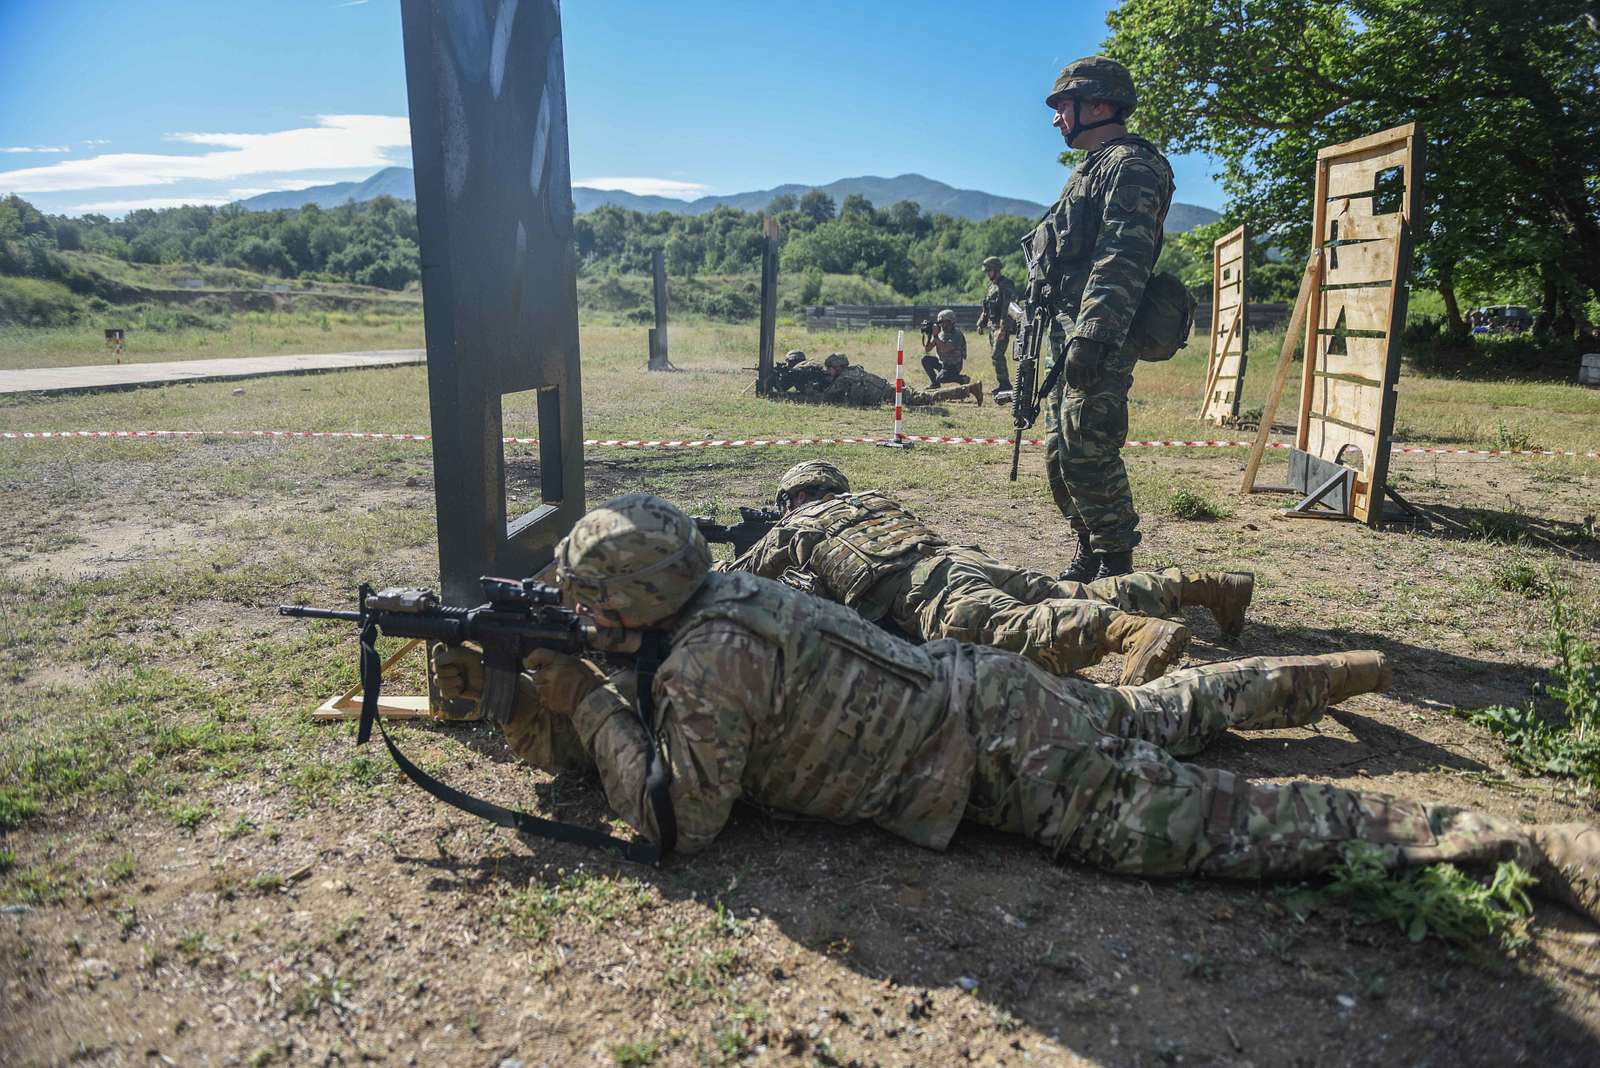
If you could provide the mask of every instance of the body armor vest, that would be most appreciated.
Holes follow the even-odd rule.
[[[785,519],[785,524],[823,533],[801,564],[822,583],[829,598],[849,606],[874,619],[884,614],[888,606],[876,604],[872,595],[885,578],[899,574],[948,544],[917,518],[888,497],[873,491],[856,494],[842,494],[801,507]]]

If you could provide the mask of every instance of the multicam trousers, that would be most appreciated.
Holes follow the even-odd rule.
[[[893,623],[916,641],[953,638],[1019,653],[1051,673],[1064,674],[1096,663],[1106,655],[1106,629],[1121,612],[1166,616],[1178,613],[1183,579],[1177,569],[1098,580],[1093,584],[1062,583],[1040,572],[1007,566],[973,548],[954,547],[891,579],[899,586],[888,595]]]
[[[1111,354],[1100,377],[1087,392],[1061,387],[1046,404],[1046,467],[1051,492],[1057,506],[1073,528],[1087,528],[1093,552],[1128,552],[1141,540],[1127,472],[1121,454],[1128,433],[1128,395],[1133,379],[1133,361],[1119,354]],[[1051,336],[1052,357],[1059,359],[1060,339]]]
[[[1420,803],[1318,783],[1263,784],[1175,759],[1196,752],[1226,729],[1262,729],[1305,724],[1321,716],[1329,693],[1329,668],[1312,657],[1254,658],[1179,671],[1142,686],[1113,688],[1050,675],[995,650],[974,649],[969,721],[977,740],[977,763],[966,820],[1033,838],[1060,856],[1118,872],[1151,875],[1201,874],[1237,878],[1309,876],[1327,869],[1350,841],[1370,842],[1393,867],[1447,861],[1485,864],[1514,858],[1531,867],[1538,853],[1516,823],[1470,810]]]

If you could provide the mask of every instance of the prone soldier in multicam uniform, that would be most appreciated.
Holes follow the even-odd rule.
[[[949,308],[939,312],[930,326],[925,326],[923,341],[925,354],[921,362],[930,379],[930,385],[935,388],[950,383],[967,383],[970,379],[961,372],[967,355],[966,338],[957,325],[955,313]]]
[[[1002,274],[1003,263],[998,256],[989,256],[983,262],[983,268],[989,283],[982,304],[982,309],[977,325],[979,330],[989,329],[992,333],[992,360],[996,375],[995,392],[1011,390],[1009,366],[1010,345],[1014,324],[1008,309],[1016,298],[1015,288],[1011,280]]]
[[[822,377],[814,381],[809,379],[798,387],[791,396],[796,400],[852,407],[876,407],[894,403],[895,391],[891,382],[856,365],[851,365],[843,353],[833,353],[826,358],[821,367]],[[981,406],[983,402],[983,385],[980,381],[962,385],[951,385],[925,390],[906,387],[903,392],[903,404],[908,407],[928,406],[939,403],[971,399]],[[807,361],[800,367],[807,368],[817,366]]]
[[[794,465],[779,481],[776,503],[784,518],[729,568],[788,582],[851,608],[870,621],[883,623],[915,641],[954,638],[1017,652],[1053,674],[1066,674],[1098,662],[1110,651],[1124,655],[1122,684],[1139,684],[1158,677],[1181,658],[1191,635],[1184,625],[1160,617],[1176,615],[1186,604],[1207,607],[1227,634],[1238,634],[1253,592],[1253,575],[1216,572],[1188,576],[1176,570],[1104,579],[1090,585],[1061,582],[1039,572],[1007,566],[974,547],[951,545],[890,497],[873,491],[853,493],[844,472],[828,461],[813,460]]]
[[[556,549],[555,582],[602,627],[652,628],[667,633],[668,650],[651,687],[681,852],[692,853],[711,845],[738,800],[838,823],[869,821],[925,848],[944,849],[962,821],[1026,835],[1060,857],[1128,874],[1300,879],[1327,870],[1351,842],[1369,842],[1390,868],[1444,861],[1476,865],[1516,859],[1540,877],[1538,889],[1600,920],[1600,830],[1588,825],[1526,826],[1489,814],[1311,782],[1261,783],[1179,761],[1226,731],[1276,728],[1315,723],[1329,705],[1386,684],[1388,672],[1378,652],[1251,659],[1184,670],[1143,686],[1116,688],[1050,675],[1015,653],[946,639],[918,647],[899,641],[844,607],[747,574],[709,572],[709,549],[688,517],[660,498],[637,494],[610,501],[582,518]],[[632,702],[633,672],[608,676],[591,661],[543,650],[530,655],[506,733],[518,755],[542,768],[597,770],[614,812],[653,841],[662,841],[645,781],[649,744]],[[475,698],[481,691],[481,658],[463,647],[440,646],[435,672],[445,696]]]
[[[1074,61],[1062,70],[1046,100],[1067,146],[1089,151],[1039,225],[1023,239],[1031,285],[1048,286],[1052,358],[1063,361],[1065,389],[1046,402],[1046,464],[1052,496],[1076,536],[1077,554],[1062,577],[1082,581],[1130,572],[1132,551],[1141,539],[1130,485],[1121,454],[1128,430],[1128,395],[1139,353],[1124,345],[1162,246],[1163,226],[1175,189],[1171,167],[1155,145],[1126,131],[1124,124],[1138,102],[1131,75],[1120,63],[1098,56]]]

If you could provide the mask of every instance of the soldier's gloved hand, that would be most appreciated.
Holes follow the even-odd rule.
[[[484,681],[483,659],[480,652],[465,647],[440,644],[435,646],[432,658],[434,677],[441,695],[446,699],[459,699],[476,702],[481,700]]]
[[[545,649],[537,649],[525,659],[525,667],[532,672],[533,684],[544,706],[556,713],[570,717],[584,698],[608,681],[606,674],[596,665],[585,659]]]
[[[1069,343],[1064,368],[1064,377],[1069,388],[1080,391],[1087,391],[1099,379],[1105,359],[1106,347],[1103,343],[1080,337],[1073,337]]]

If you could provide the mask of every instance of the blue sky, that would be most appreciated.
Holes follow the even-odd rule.
[[[807,5],[571,0],[562,9],[574,183],[690,197],[873,174],[920,173],[959,186],[1048,203],[1066,177],[1042,97],[1063,63],[1096,50],[1105,33],[1103,3],[811,3]],[[223,202],[259,192],[361,178],[390,163],[410,164],[399,6],[392,0],[139,0],[0,0],[0,192],[17,192],[49,212],[119,214],[134,207]],[[1220,208],[1222,197],[1204,157],[1177,157],[1178,200]]]

